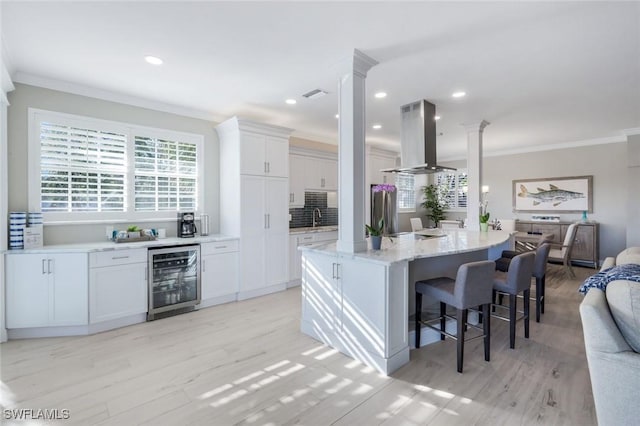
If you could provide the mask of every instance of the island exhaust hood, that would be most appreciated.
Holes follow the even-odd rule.
[[[425,174],[456,170],[453,168],[438,166],[436,162],[436,134],[435,105],[425,100],[421,100],[401,107],[401,167],[395,168],[382,169],[381,172],[392,173]]]

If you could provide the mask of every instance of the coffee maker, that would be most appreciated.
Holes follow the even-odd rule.
[[[195,212],[178,212],[177,236],[181,238],[189,238],[194,237],[197,231],[195,224]]]

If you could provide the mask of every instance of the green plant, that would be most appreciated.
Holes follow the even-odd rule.
[[[446,204],[444,201],[444,194],[442,194],[442,189],[432,183],[430,185],[422,187],[424,202],[420,205],[427,210],[427,217],[434,222],[435,226],[437,227],[440,221],[444,220],[446,217],[444,210],[446,208]]]
[[[140,231],[140,227],[139,229],[136,225],[131,225],[127,228],[127,232],[133,232]]]
[[[384,220],[385,219],[381,218],[378,223],[377,227],[365,224],[366,229],[368,232],[370,236],[382,236],[382,235],[384,228]]]
[[[484,214],[480,214],[479,219],[480,219],[480,223],[488,223],[490,215],[488,212]]]

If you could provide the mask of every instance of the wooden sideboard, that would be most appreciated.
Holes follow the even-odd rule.
[[[572,263],[584,263],[597,268],[599,260],[599,224],[592,222],[579,222],[579,226],[571,255]],[[553,234],[553,242],[561,244],[564,240],[569,225],[575,222],[549,222],[516,220],[516,230],[523,232],[537,232]]]

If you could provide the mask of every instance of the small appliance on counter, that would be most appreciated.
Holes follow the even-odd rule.
[[[195,212],[178,212],[177,236],[180,238],[190,238],[194,237],[197,231],[195,224]]]

